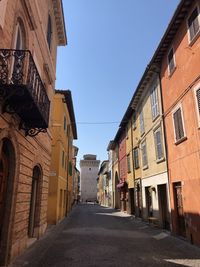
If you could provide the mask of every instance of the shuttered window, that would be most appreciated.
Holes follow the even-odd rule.
[[[156,159],[159,160],[163,158],[163,153],[162,138],[161,133],[161,129],[160,127],[154,131],[154,138],[156,153]]]
[[[139,161],[138,148],[136,148],[133,150],[134,160],[134,167],[135,169],[139,168]]]
[[[131,154],[127,155],[127,170],[129,174],[131,171],[131,164],[130,159],[130,155]]]
[[[134,129],[136,129],[136,113],[134,111],[132,120],[133,128]]]
[[[181,107],[180,109],[179,107],[173,115],[174,122],[175,134],[176,141],[179,141],[180,140],[185,136],[184,131],[182,117]]]
[[[52,32],[52,24],[50,15],[48,16],[48,20],[47,35],[47,42],[50,50],[51,46]]]
[[[200,87],[196,92],[197,101],[199,116],[200,114]]]
[[[168,56],[168,65],[169,73],[170,75],[173,71],[175,67],[174,52],[173,48],[172,48],[169,53]]]
[[[146,141],[145,141],[141,144],[142,158],[142,162],[143,168],[147,167],[148,163],[147,156]]]
[[[159,115],[159,111],[158,98],[157,89],[155,86],[151,92],[151,97],[150,95],[151,101],[152,117],[153,119],[157,117]]]
[[[140,130],[141,136],[143,134],[145,130],[144,127],[144,121],[143,114],[142,110],[139,117],[140,123]]]
[[[199,31],[200,26],[199,23],[198,14],[199,16],[198,11],[198,10],[199,9],[195,8],[188,20],[188,24],[190,36],[190,41],[193,40],[194,36],[195,37]]]

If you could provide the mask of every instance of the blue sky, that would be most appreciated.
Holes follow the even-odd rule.
[[[72,94],[77,125],[78,139],[75,143],[79,148],[78,160],[82,158],[84,154],[96,154],[98,159],[103,160],[107,159],[107,146],[110,140],[114,138],[121,120],[126,110],[134,91],[137,86],[146,67],[159,43],[162,36],[178,4],[179,0],[142,0],[138,1],[134,0],[63,0],[68,44],[66,47],[62,47],[58,49],[57,65],[57,76],[56,89],[70,89]],[[92,123],[105,123],[107,124],[81,124],[85,122]],[[107,122],[117,122],[108,124]]]

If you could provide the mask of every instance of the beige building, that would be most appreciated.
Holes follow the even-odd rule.
[[[54,102],[54,107],[52,115],[52,125],[51,129],[52,135],[52,151],[50,172],[49,183],[48,206],[48,223],[55,224],[66,216],[71,209],[72,204],[74,200],[73,191],[73,160],[74,156],[73,145],[73,140],[77,138],[77,134],[75,118],[71,93],[71,91],[67,90],[56,90],[53,102]]]
[[[45,0],[41,1],[33,0],[0,0],[0,64],[1,68],[0,75],[0,238],[0,266],[5,265],[22,252],[35,240],[43,234],[47,225],[47,204],[49,173],[51,158],[51,133],[49,129],[49,124],[52,111],[52,107],[51,103],[53,99],[56,70],[56,53],[58,45],[66,45],[66,37],[63,13],[61,0]]]
[[[153,69],[147,69],[136,91],[132,100],[131,106],[134,111],[132,124],[133,132],[133,153],[135,173],[135,194],[136,214],[141,217],[141,216],[145,219],[151,220],[159,224],[161,227],[169,229],[170,225],[170,216],[168,180],[165,145],[164,140],[164,133],[160,87],[159,77],[156,73],[156,69],[152,68]]]
[[[81,197],[81,201],[85,202],[86,201],[96,201],[97,199],[97,179],[100,161],[96,159],[96,155],[95,155],[87,154],[89,155],[84,155],[82,160],[80,162],[80,177]]]

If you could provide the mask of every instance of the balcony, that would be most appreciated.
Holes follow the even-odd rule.
[[[26,135],[32,136],[36,136],[40,132],[45,132],[48,127],[50,104],[45,88],[31,54],[29,50],[25,50],[0,49],[0,107],[2,113],[6,112],[11,114],[15,113],[19,116],[20,120],[19,128],[24,130]]]

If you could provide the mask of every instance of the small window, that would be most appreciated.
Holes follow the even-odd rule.
[[[129,126],[127,124],[126,129],[126,139],[130,138],[129,137]]]
[[[200,27],[199,22],[199,15],[197,7],[196,7],[190,16],[188,20],[188,24],[190,39],[190,41],[192,41],[199,31],[199,25]]]
[[[51,17],[49,14],[48,19],[47,34],[47,42],[50,50],[51,46],[52,34],[52,26]]]
[[[157,89],[155,86],[151,92],[150,99],[151,97],[151,102],[152,118],[155,119],[159,114],[159,107],[158,98]]]
[[[175,134],[175,138],[176,142],[177,142],[183,139],[185,136],[183,124],[182,112],[180,106],[173,114],[174,128]]]
[[[134,168],[137,169],[139,168],[139,159],[138,148],[136,148],[133,150],[134,162]]]
[[[66,131],[66,117],[64,115],[64,131]]]
[[[145,130],[144,127],[144,121],[143,114],[142,110],[139,117],[140,123],[140,130],[141,136],[143,134]]]
[[[127,170],[129,174],[131,171],[131,165],[130,158],[130,154],[128,154],[127,157]]]
[[[163,149],[162,140],[161,129],[160,127],[154,131],[154,138],[156,153],[156,159],[159,160],[163,159]]]
[[[196,102],[197,106],[198,118],[198,123],[200,127],[200,89],[199,87],[196,91]]]
[[[89,171],[91,171],[91,168],[89,168]]]
[[[169,74],[170,74],[174,71],[175,67],[175,64],[174,51],[172,47],[168,55],[168,66]]]
[[[142,158],[142,162],[143,168],[146,168],[148,166],[147,153],[146,145],[146,141],[144,141],[141,145]]]
[[[132,122],[133,129],[136,129],[136,113],[134,111],[133,115]]]
[[[64,151],[62,151],[62,167],[64,167],[64,163],[65,159]]]

